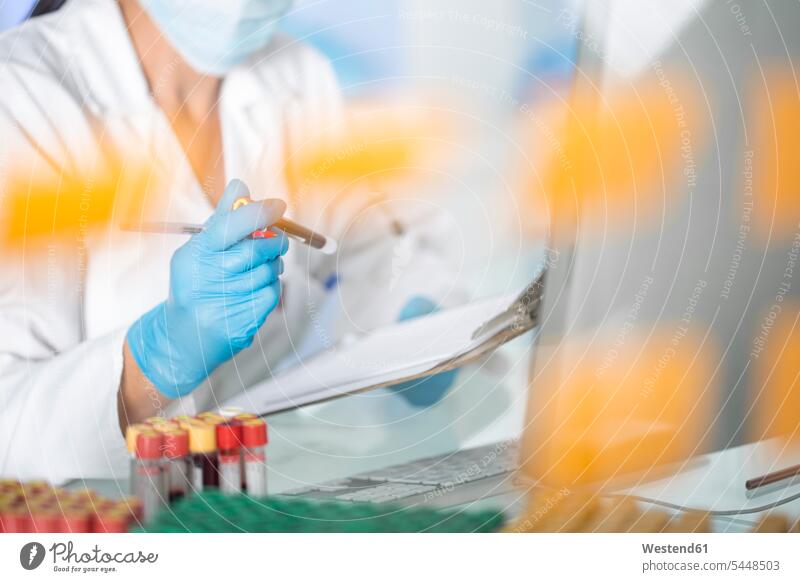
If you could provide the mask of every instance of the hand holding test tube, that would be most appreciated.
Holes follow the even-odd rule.
[[[138,319],[128,331],[127,342],[132,356],[144,376],[167,398],[176,398],[190,393],[217,367],[251,344],[255,335],[280,300],[280,276],[283,271],[282,255],[287,251],[288,241],[283,233],[267,240],[252,240],[250,233],[276,223],[286,209],[285,202],[274,200],[250,204],[231,211],[234,200],[248,196],[247,186],[235,179],[228,185],[215,213],[195,235],[174,253],[170,265],[170,291],[166,300]]]
[[[298,241],[325,254],[330,255],[334,254],[338,248],[338,244],[336,240],[328,236],[323,235],[295,222],[285,218],[280,218],[271,226],[262,230],[257,230],[252,234],[252,238],[271,238],[276,236],[275,229],[285,233],[288,237]],[[172,222],[142,222],[134,224],[123,225],[123,230],[147,233],[176,234],[196,234],[202,232],[204,227],[196,224]],[[251,203],[250,198],[244,196],[236,199],[232,206],[232,211]]]

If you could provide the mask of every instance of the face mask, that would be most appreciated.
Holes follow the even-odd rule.
[[[139,0],[142,6],[156,23],[164,35],[192,68],[204,74],[221,76],[269,43],[275,31],[277,20],[287,12],[293,0]]]

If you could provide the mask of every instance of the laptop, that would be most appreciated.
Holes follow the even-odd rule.
[[[511,497],[521,498],[521,481],[516,477],[522,451],[518,438],[416,460],[282,493],[283,495],[358,503],[377,503],[390,502],[401,505],[428,505],[438,507],[449,507],[494,500],[506,507]],[[558,342],[566,333],[570,312],[568,287],[575,257],[577,213],[551,213],[548,248],[559,261],[550,263],[542,275],[544,284],[540,286],[542,296],[537,301],[540,311],[535,315],[539,323],[533,335],[529,369],[529,399],[533,382],[544,365],[543,359],[535,357],[547,342]],[[601,41],[596,32],[591,35],[577,34],[576,73],[571,91],[570,99],[584,99],[596,93],[603,67],[596,44]],[[583,27],[596,31],[604,31],[607,12],[602,4],[589,2],[585,8]],[[525,425],[530,427],[535,413],[529,404]],[[590,39],[593,44],[590,48],[584,43]]]

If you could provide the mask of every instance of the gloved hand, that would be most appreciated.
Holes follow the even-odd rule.
[[[173,254],[170,267],[170,289],[168,298],[134,323],[127,335],[129,347],[143,374],[169,399],[187,395],[220,365],[251,344],[256,333],[279,302],[281,290],[279,276],[283,271],[282,255],[288,250],[286,236],[256,239],[248,237],[253,231],[271,225],[283,215],[286,205],[281,200],[269,200],[250,204],[232,211],[231,207],[237,198],[250,195],[242,181],[233,180],[228,185],[213,214],[205,224],[203,232],[196,234]]]
[[[458,370],[451,370],[445,372],[408,381],[391,386],[392,390],[399,393],[412,405],[420,407],[429,406],[439,401],[454,383]],[[425,297],[417,296],[409,300],[401,311],[398,320],[403,321],[430,314],[438,310],[437,304]]]

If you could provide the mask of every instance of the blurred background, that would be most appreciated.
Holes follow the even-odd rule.
[[[568,88],[575,42],[572,30],[556,22],[563,9],[576,14],[576,2],[560,0],[481,2],[477,0],[378,0],[366,3],[353,0],[295,0],[293,10],[280,27],[287,33],[312,44],[331,59],[346,97],[352,102],[419,104],[437,108],[436,118],[457,129],[457,140],[447,144],[445,159],[438,158],[436,168],[427,167],[422,180],[416,180],[413,194],[444,206],[452,218],[476,236],[463,241],[465,248],[457,249],[464,286],[481,295],[504,290],[526,278],[525,271],[532,269],[543,250],[522,245],[522,229],[514,195],[520,168],[529,163],[521,122],[523,105]],[[32,0],[0,0],[0,29],[11,27],[25,19],[36,2]]]
[[[411,186],[396,188],[392,195],[420,198],[441,209],[463,235],[453,246],[453,260],[459,264],[459,284],[475,297],[505,291],[529,281],[547,254],[545,242],[551,207],[532,184],[541,182],[554,153],[557,114],[540,113],[567,102],[576,70],[576,47],[580,39],[602,65],[602,75],[590,79],[598,92],[608,87],[637,88],[606,110],[621,138],[619,148],[592,145],[602,156],[598,183],[587,184],[603,194],[587,217],[598,229],[583,241],[573,285],[577,329],[609,331],[599,351],[611,350],[628,324],[660,325],[666,343],[689,333],[713,337],[708,360],[717,363],[708,382],[696,387],[701,392],[714,389],[715,403],[707,409],[713,447],[720,448],[762,436],[764,431],[748,432],[747,420],[766,382],[754,344],[784,275],[800,215],[798,211],[797,137],[800,127],[797,81],[792,62],[800,52],[800,11],[796,2],[737,2],[733,0],[589,1],[606,13],[599,23],[585,21],[586,3],[580,0],[373,0],[296,0],[281,29],[315,46],[331,59],[349,102],[419,107],[444,126],[438,155],[420,165]],[[523,362],[514,372],[519,376],[491,423],[482,416],[455,438],[468,446],[518,434],[523,419],[527,369]],[[0,0],[0,28],[8,28],[25,19],[33,3],[29,0]],[[648,356],[657,361],[663,345],[655,345]],[[474,410],[471,404],[449,416]],[[795,296],[798,285],[790,286],[788,297]]]

